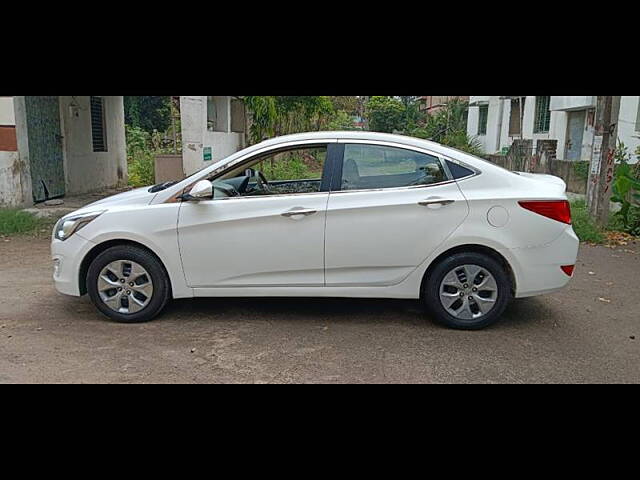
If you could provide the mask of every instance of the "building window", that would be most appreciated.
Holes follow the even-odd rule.
[[[487,130],[488,116],[488,105],[479,107],[479,115],[478,128],[477,135],[486,135]]]
[[[210,132],[214,130],[217,123],[217,116],[216,105],[215,100],[213,96],[207,96],[207,128]]]
[[[229,113],[229,97],[223,96],[207,96],[207,130],[219,132],[229,132],[228,124],[230,111]]]
[[[521,135],[522,129],[522,122],[521,111],[524,111],[525,97],[518,97],[520,98],[511,99],[511,105],[509,127],[509,136]]]
[[[242,133],[245,131],[245,110],[244,101],[237,99],[231,99],[231,132]]]
[[[550,96],[537,96],[536,99],[535,114],[534,129],[534,133],[548,133],[549,131],[551,111],[550,110]]]
[[[103,97],[97,96],[91,96],[90,99],[91,126],[92,132],[92,136],[93,152],[107,152],[107,139],[105,123],[105,117]]]

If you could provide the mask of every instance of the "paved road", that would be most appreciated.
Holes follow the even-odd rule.
[[[16,238],[0,242],[0,382],[327,382],[332,383],[355,382],[640,382],[640,316],[638,312],[638,281],[640,277],[640,245],[615,248],[582,246],[575,278],[564,292],[543,297],[513,301],[501,322],[481,332],[450,331],[430,322],[416,301],[327,299],[202,299],[174,301],[160,318],[148,324],[126,325],[111,323],[96,312],[86,297],[79,299],[58,295],[51,284],[48,239]]]

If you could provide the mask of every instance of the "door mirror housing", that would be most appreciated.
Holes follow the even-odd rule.
[[[201,180],[196,183],[192,188],[189,193],[190,198],[194,200],[198,200],[213,199],[213,185],[211,181],[205,180]]]

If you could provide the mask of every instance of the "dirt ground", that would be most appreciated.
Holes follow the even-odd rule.
[[[14,237],[0,240],[0,383],[66,382],[81,383],[216,383],[223,382],[276,383],[299,382],[327,383],[398,382],[435,383],[503,382],[516,383],[544,382],[640,382],[640,324],[637,289],[640,272],[640,245],[614,248],[582,245],[575,277],[565,290],[554,295],[513,301],[501,322],[486,330],[473,332],[447,330],[431,322],[416,301],[329,299],[201,299],[173,301],[159,318],[148,324],[124,325],[109,322],[96,311],[87,297],[76,298],[59,295],[52,285],[48,238]]]

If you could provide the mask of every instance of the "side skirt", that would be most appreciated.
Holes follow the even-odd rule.
[[[240,287],[198,288],[193,289],[195,297],[331,297],[354,298],[384,298],[415,299],[419,298],[419,288],[400,288],[400,286],[394,286],[392,287]]]

